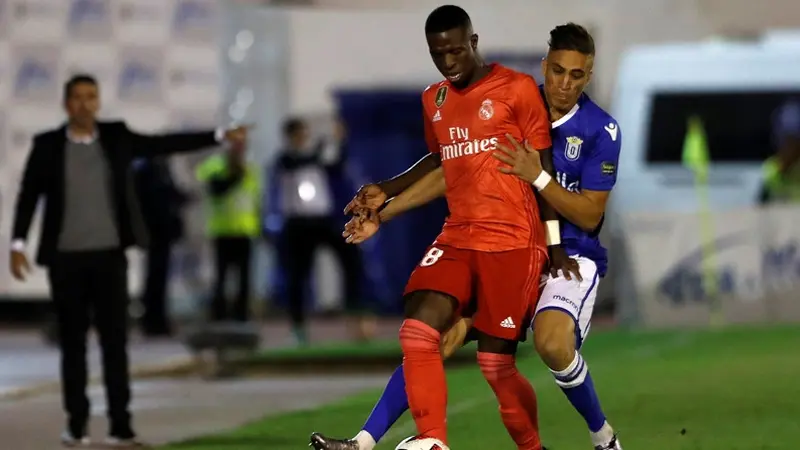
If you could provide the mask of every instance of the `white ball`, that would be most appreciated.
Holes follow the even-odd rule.
[[[407,438],[398,444],[395,450],[449,450],[449,447],[439,440],[432,438],[418,438],[415,436]]]

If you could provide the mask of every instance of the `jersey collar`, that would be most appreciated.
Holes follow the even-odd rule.
[[[580,108],[580,104],[584,102],[584,100],[588,96],[584,93],[582,93],[577,102],[569,112],[560,119],[556,121],[551,123],[551,129],[555,129],[562,125],[568,121],[577,113]],[[549,108],[546,98],[544,90],[544,86],[542,83],[539,87],[540,93],[546,107]]]
[[[562,125],[568,121],[577,113],[580,108],[580,101],[574,105],[571,110],[557,121],[551,123],[551,129],[555,129]]]

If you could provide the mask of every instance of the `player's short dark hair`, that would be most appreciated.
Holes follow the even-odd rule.
[[[74,87],[80,84],[89,84],[94,86],[98,86],[97,79],[93,76],[89,74],[75,74],[65,82],[63,88],[63,99],[64,101],[68,100]]]
[[[283,124],[283,133],[285,137],[289,138],[295,135],[299,131],[303,130],[306,126],[305,122],[301,118],[297,117],[291,117],[286,120]]]
[[[595,46],[594,41],[591,35],[583,26],[571,22],[558,26],[550,31],[550,38],[548,42],[549,50],[553,51],[566,50],[576,51],[582,54],[594,56],[595,52]]]
[[[444,5],[437,8],[430,13],[425,24],[425,33],[440,33],[459,28],[466,28],[471,27],[471,19],[465,10],[459,6],[451,5]]]

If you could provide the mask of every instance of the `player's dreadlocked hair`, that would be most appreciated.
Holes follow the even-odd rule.
[[[425,33],[439,33],[444,32],[458,28],[466,28],[471,27],[471,19],[465,10],[458,6],[452,5],[444,5],[437,8],[430,13],[425,24]]]
[[[550,38],[548,42],[549,48],[552,51],[567,50],[576,51],[582,54],[594,56],[595,52],[595,45],[591,34],[582,26],[571,22],[557,27],[550,31]]]

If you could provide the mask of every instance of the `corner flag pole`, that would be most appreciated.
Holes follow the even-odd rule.
[[[703,285],[704,291],[709,301],[710,311],[710,326],[719,327],[723,325],[724,319],[718,289],[718,278],[714,240],[715,233],[713,215],[710,198],[708,177],[709,171],[709,153],[707,139],[702,120],[699,116],[693,116],[688,119],[686,135],[684,139],[682,155],[682,164],[694,173],[694,184],[699,204],[698,215],[700,226],[699,232],[701,241]]]

